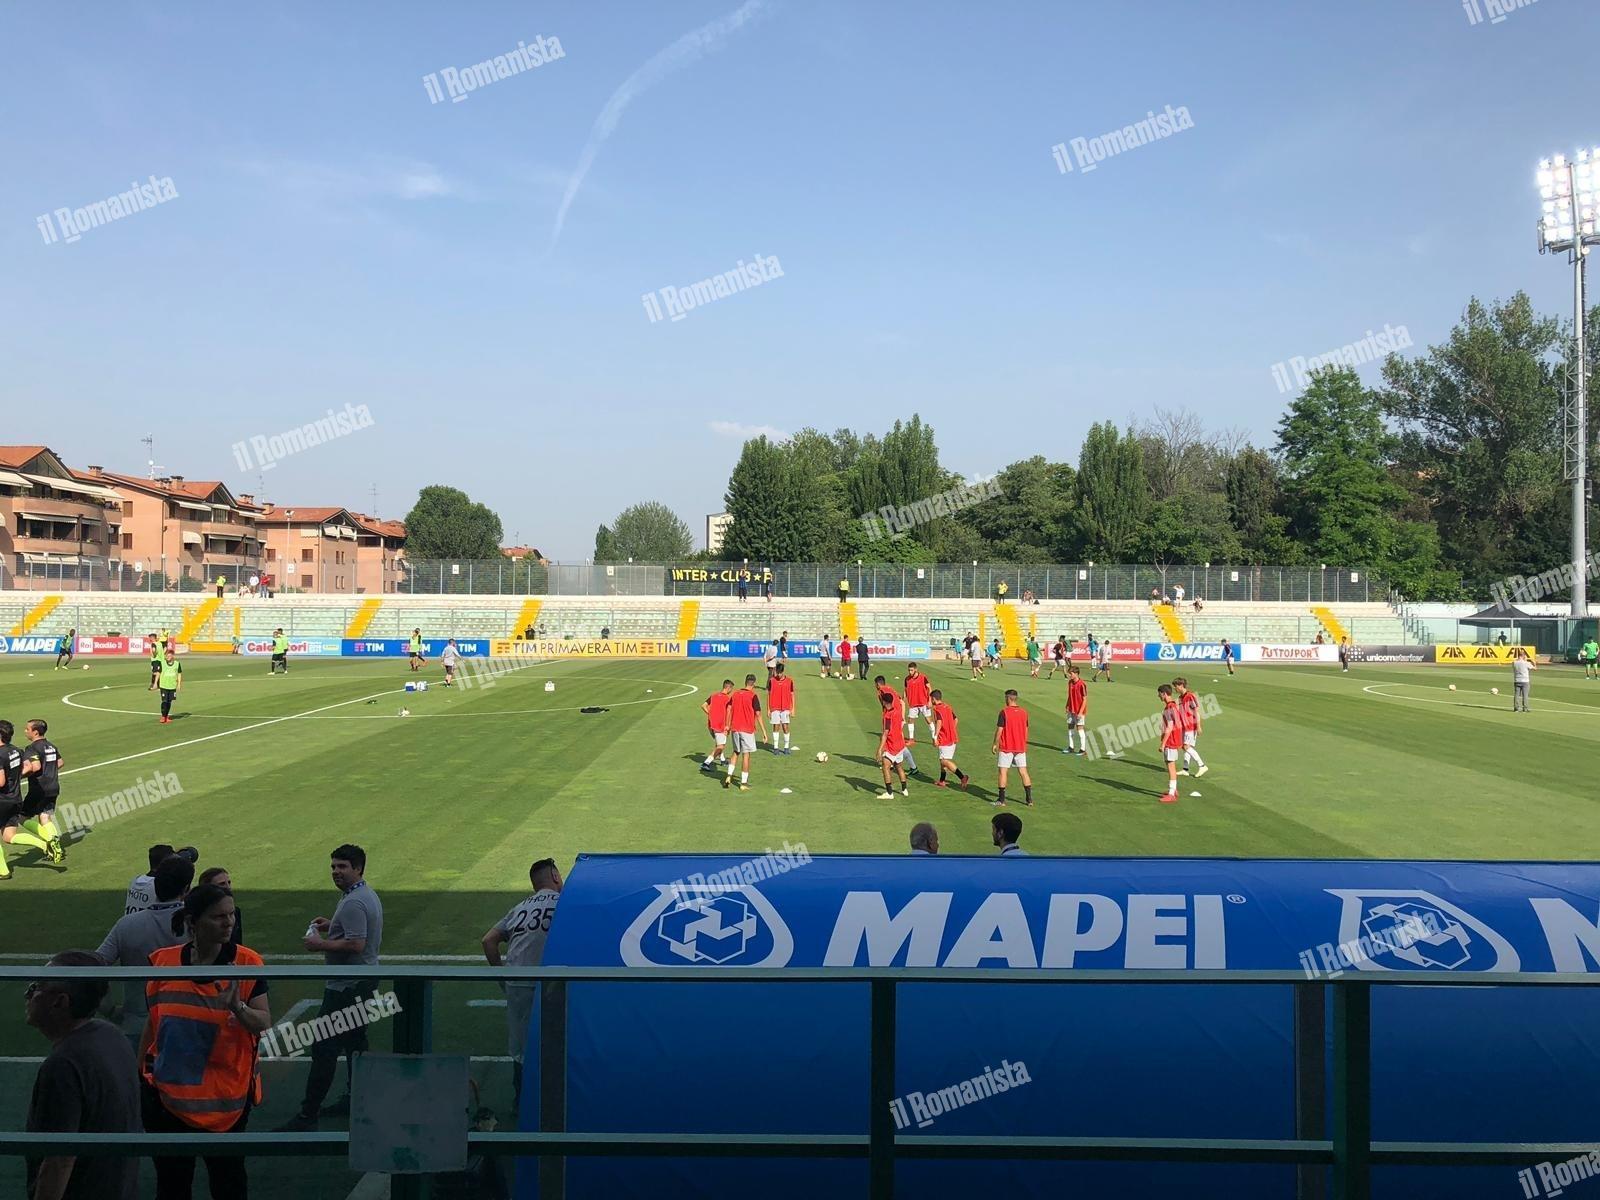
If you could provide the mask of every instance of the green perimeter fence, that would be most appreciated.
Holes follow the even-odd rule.
[[[1372,1140],[1371,1036],[1373,987],[1594,987],[1600,977],[1582,974],[1496,974],[1490,984],[1483,977],[1439,976],[1420,984],[1411,973],[1352,973],[1336,979],[1279,971],[922,970],[902,968],[789,969],[773,968],[501,968],[456,966],[326,967],[314,966],[212,967],[189,969],[105,968],[94,975],[111,981],[154,977],[393,980],[401,1009],[394,1019],[394,1053],[423,1054],[432,1051],[434,982],[531,980],[540,983],[540,1130],[468,1133],[470,1154],[538,1158],[543,1200],[565,1196],[565,1162],[573,1156],[640,1156],[863,1159],[868,1163],[871,1197],[882,1200],[895,1195],[895,1164],[910,1159],[1253,1163],[1295,1166],[1299,1200],[1367,1200],[1375,1167],[1506,1166],[1522,1168],[1596,1151],[1594,1143],[1376,1142]],[[902,983],[1074,985],[1291,985],[1294,1005],[1294,1128],[1292,1139],[1226,1139],[930,1136],[896,1133],[891,1104],[895,1097],[897,988]],[[567,1129],[567,984],[589,982],[820,983],[867,988],[870,994],[869,1128],[865,1134],[686,1134],[670,1132],[589,1133]],[[337,1156],[348,1153],[349,1135],[345,1132],[210,1134],[33,1134],[0,1131],[0,1155],[48,1155]],[[0,967],[0,982],[83,977],[83,969]],[[419,1200],[429,1194],[429,1176],[396,1174],[391,1181],[392,1200]],[[1332,1002],[1331,1091],[1328,1085],[1328,991]]]

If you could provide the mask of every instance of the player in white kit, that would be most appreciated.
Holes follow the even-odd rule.
[[[562,887],[562,877],[553,859],[547,858],[532,863],[529,878],[535,892],[511,909],[482,939],[482,948],[490,966],[541,966],[547,937]],[[508,1052],[513,1061],[515,1103],[519,1111],[524,1057],[536,986],[532,981],[514,981],[504,985],[507,1003]],[[501,953],[502,942],[507,946],[504,958]]]

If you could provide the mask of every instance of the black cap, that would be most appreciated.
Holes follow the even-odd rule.
[[[175,851],[176,855],[185,859],[192,864],[197,864],[199,855],[198,849],[192,846],[188,846]]]

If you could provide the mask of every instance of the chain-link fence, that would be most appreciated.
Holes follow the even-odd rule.
[[[402,558],[396,594],[477,595],[735,597],[741,595],[810,598],[849,598],[996,599],[1146,600],[1164,595],[1187,600],[1334,603],[1387,599],[1387,585],[1359,570],[1332,567],[1124,564],[943,564],[919,566],[893,564],[696,562],[672,563],[541,563],[534,560],[414,561]],[[213,590],[220,576],[228,593],[274,579],[273,564],[206,563],[181,571],[86,560],[34,556],[0,567],[0,588],[10,590],[198,593]],[[328,591],[327,585],[304,588],[297,577],[288,591]]]

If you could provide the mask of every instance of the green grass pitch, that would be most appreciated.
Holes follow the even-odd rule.
[[[286,677],[270,677],[264,658],[188,658],[175,722],[161,726],[142,660],[94,660],[57,673],[48,658],[0,660],[0,714],[17,724],[42,715],[65,759],[62,802],[89,803],[160,771],[177,777],[182,793],[105,821],[70,845],[64,872],[12,850],[13,879],[0,885],[4,961],[15,965],[70,946],[94,948],[121,911],[125,887],[154,841],[198,845],[202,864],[230,868],[249,943],[272,960],[298,953],[308,919],[332,912],[327,851],[344,840],[362,844],[386,908],[385,955],[478,955],[478,938],[526,891],[529,861],[552,854],[566,871],[579,851],[753,852],[802,841],[811,853],[905,853],[912,823],[935,821],[945,854],[993,855],[988,826],[996,771],[988,748],[1003,689],[1016,686],[1029,713],[1036,808],[1010,807],[1025,820],[1024,847],[1034,854],[1550,859],[1570,858],[1600,841],[1600,808],[1588,798],[1586,765],[1600,740],[1600,687],[1573,668],[1547,667],[1534,675],[1532,714],[1511,713],[1509,669],[1428,667],[1242,667],[1234,678],[1210,663],[1177,668],[1221,706],[1200,739],[1211,773],[1181,782],[1180,803],[1158,804],[1165,773],[1153,740],[1114,760],[1064,756],[1063,680],[1031,679],[1016,662],[976,683],[954,662],[926,667],[961,719],[963,767],[974,777],[972,792],[934,789],[935,756],[924,740],[909,799],[877,800],[876,705],[870,683],[819,679],[814,662],[796,661],[795,755],[755,754],[749,792],[727,791],[698,767],[708,743],[700,703],[723,679],[761,668],[748,662],[573,660],[520,666],[488,686],[444,691],[437,663],[428,664],[429,692],[405,695],[406,662],[299,659]],[[442,987],[436,1005],[437,1049],[504,1055],[503,1018],[491,988]],[[1172,664],[1116,667],[1114,682],[1090,685],[1089,726],[1134,721],[1158,711],[1154,687],[1176,673]],[[10,1056],[0,1122],[17,1121],[41,1038],[21,1026],[19,988],[0,997],[0,1038]],[[269,1063],[265,1129],[297,1100],[301,1067]],[[275,1019],[313,994],[285,984],[272,990]],[[486,1061],[474,1070],[503,1107],[503,1068]],[[331,1181],[296,1195],[341,1194]],[[905,665],[882,664],[898,687]]]

